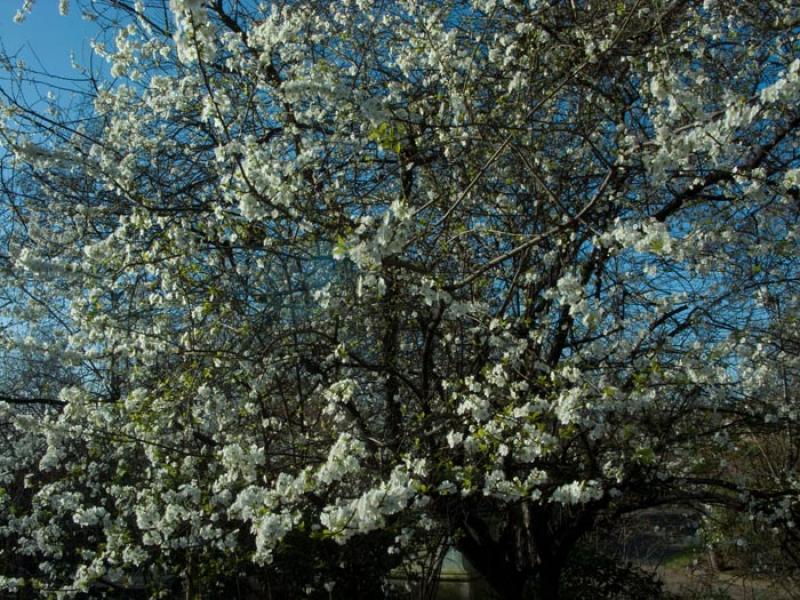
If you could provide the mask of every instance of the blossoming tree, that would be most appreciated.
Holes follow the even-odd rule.
[[[5,587],[25,593],[184,594],[189,598],[264,592],[374,598],[389,570],[442,544],[458,547],[504,598],[558,597],[561,570],[581,537],[603,520],[658,504],[712,504],[745,510],[766,527],[788,527],[798,506],[797,458],[767,478],[746,478],[725,461],[756,436],[797,433],[797,327],[798,287],[800,12],[782,2],[734,3],[689,0],[571,1],[470,0],[404,1],[92,0],[61,9],[83,11],[100,25],[93,52],[109,64],[105,78],[85,67],[85,86],[50,100],[26,102],[25,72],[7,60],[3,92],[3,208],[4,348],[48,381],[0,390],[3,425],[0,519]]]

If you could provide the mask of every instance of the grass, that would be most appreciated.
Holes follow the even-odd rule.
[[[662,564],[663,568],[672,569],[686,569],[697,564],[704,556],[704,550],[698,546],[691,546],[678,551],[665,558]]]

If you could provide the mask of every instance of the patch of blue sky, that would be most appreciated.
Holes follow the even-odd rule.
[[[0,41],[6,54],[14,60],[22,60],[30,69],[47,74],[54,78],[68,78],[76,76],[76,70],[71,66],[75,63],[88,67],[91,57],[91,49],[88,43],[98,30],[94,24],[84,19],[76,6],[65,17],[59,14],[57,0],[44,0],[37,2],[29,15],[20,24],[14,21],[15,15],[22,5],[22,0],[6,0],[0,4]]]

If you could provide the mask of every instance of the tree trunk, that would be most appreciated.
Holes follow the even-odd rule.
[[[524,505],[518,514],[511,514],[499,536],[493,536],[489,524],[481,517],[471,514],[464,520],[464,535],[456,543],[457,547],[504,600],[558,600],[560,596],[560,583],[566,561],[581,536],[590,529],[594,521],[594,511],[588,510],[573,516],[572,522],[562,527],[553,527],[554,516],[550,507]]]
[[[560,597],[560,581],[562,570],[562,564],[553,562],[542,563],[539,575],[539,590],[541,600],[558,600]]]
[[[196,600],[195,579],[195,572],[193,555],[188,557],[188,564],[186,570],[185,597],[186,600]]]
[[[480,519],[470,515],[465,521],[466,527],[465,535],[456,542],[456,547],[488,582],[495,591],[505,600],[523,600],[526,584],[526,577],[518,571],[513,563],[513,555],[509,556],[503,545],[492,539],[487,524]]]

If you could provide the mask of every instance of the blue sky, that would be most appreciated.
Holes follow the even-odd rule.
[[[39,0],[35,2],[33,11],[20,25],[13,21],[14,16],[24,0],[0,0],[0,42],[9,55],[16,55],[24,60],[29,67],[38,69],[40,65],[52,74],[59,76],[69,76],[75,74],[70,65],[70,51],[73,51],[78,62],[84,65],[88,64],[90,53],[88,42],[97,31],[95,27],[82,19],[75,5],[66,17],[60,16],[58,10],[58,0]]]

